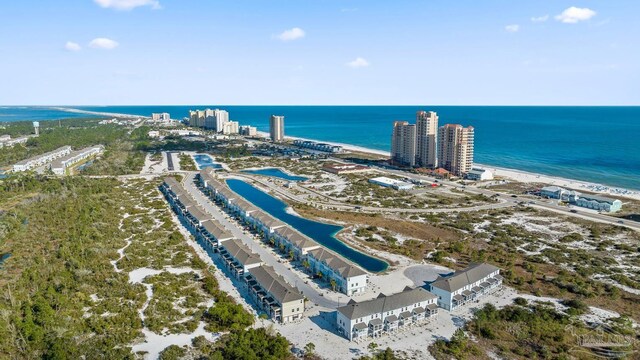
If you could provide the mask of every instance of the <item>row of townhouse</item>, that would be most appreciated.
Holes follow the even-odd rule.
[[[359,293],[365,292],[368,282],[368,274],[360,268],[346,261],[341,257],[329,250],[324,248],[319,248],[309,251],[307,258],[312,273],[317,274],[324,278],[328,278],[330,282],[333,280],[332,285],[337,290],[350,296]]]
[[[419,324],[436,316],[438,312],[437,297],[433,294],[420,287],[416,288],[407,287],[401,292],[390,295],[381,294],[376,298],[367,301],[359,302],[352,300],[346,305],[337,309],[335,320],[339,333],[351,341],[358,341],[381,336],[405,329],[415,324]]]
[[[262,235],[264,239],[279,248],[282,252],[290,254],[291,259],[300,261],[304,264],[308,263],[310,272],[321,276],[324,281],[332,284],[336,290],[349,295],[364,292],[368,283],[368,274],[357,266],[323,247],[312,239],[253,205],[234,192],[225,184],[214,177],[214,172],[208,168],[200,172],[197,178],[198,184],[206,195],[223,206],[231,213],[237,216],[247,225]]]
[[[64,146],[55,150],[39,155],[33,157],[25,160],[20,161],[13,165],[13,172],[20,172],[32,170],[36,168],[47,164],[59,158],[70,154],[72,150],[71,146]]]
[[[252,252],[241,240],[237,239],[224,228],[225,227],[203,210],[189,195],[181,184],[174,178],[170,177],[165,179],[160,188],[172,208],[178,215],[187,228],[192,232],[200,244],[218,254],[219,259],[232,276],[246,285],[249,293],[259,308],[266,312],[274,320],[284,323],[302,318],[304,311],[304,297],[294,288],[287,284],[285,280],[274,273],[272,268],[265,266],[259,255]]]
[[[485,295],[492,293],[501,287],[503,279],[499,268],[489,264],[483,263],[479,264],[472,264],[467,268],[463,270],[457,271],[453,274],[445,277],[440,277],[429,285],[429,291],[438,296],[438,305],[443,308],[451,311],[465,304],[476,300]]]
[[[97,156],[104,151],[104,145],[96,145],[79,150],[73,151],[67,155],[57,159],[52,162],[49,167],[52,172],[57,175],[65,175],[68,169],[74,165],[82,161],[92,157]]]

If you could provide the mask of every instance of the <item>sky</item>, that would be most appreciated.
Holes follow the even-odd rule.
[[[4,0],[0,5],[0,105],[176,105],[201,104],[260,105],[640,105],[640,1],[632,0],[191,0]]]

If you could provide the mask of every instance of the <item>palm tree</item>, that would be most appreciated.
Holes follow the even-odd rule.
[[[294,255],[295,255],[293,250],[290,250],[289,252],[289,256],[292,261],[294,259]]]
[[[336,290],[337,282],[336,283],[335,279],[331,278],[330,280],[330,284],[332,288],[333,292],[334,291]]]
[[[308,271],[311,265],[307,259],[304,259],[302,262],[303,267]]]

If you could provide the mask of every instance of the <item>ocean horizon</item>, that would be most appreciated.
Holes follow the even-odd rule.
[[[228,110],[231,119],[245,125],[255,126],[261,131],[268,131],[270,114],[285,115],[285,135],[349,144],[389,152],[393,120],[414,121],[417,110],[437,111],[440,124],[453,123],[475,126],[475,162],[482,164],[636,190],[640,190],[640,142],[637,135],[640,131],[640,107],[636,106],[442,106],[420,105],[412,106],[360,105],[346,106],[316,105],[312,106],[216,105],[164,106],[75,106],[66,108],[97,112],[149,116],[153,112],[169,112],[174,119],[186,118],[189,110],[208,107]],[[70,112],[46,106],[1,106],[0,111],[0,122],[15,121],[43,121],[67,118],[102,117],[98,115]]]

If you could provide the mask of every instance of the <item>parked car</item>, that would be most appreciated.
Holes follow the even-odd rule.
[[[571,209],[570,212],[572,213],[576,213],[579,212],[575,209]]]
[[[624,224],[624,221],[622,220],[618,220],[617,223],[622,224]]]

